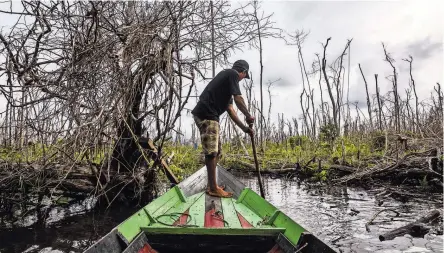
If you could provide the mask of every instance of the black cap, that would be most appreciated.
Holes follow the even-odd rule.
[[[249,72],[248,74],[249,70],[249,64],[244,60],[238,60],[235,62],[234,63],[232,68],[238,70],[242,71],[246,71],[246,77],[244,78],[250,79]]]

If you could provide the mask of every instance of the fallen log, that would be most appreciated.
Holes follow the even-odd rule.
[[[261,173],[264,174],[282,174],[295,173],[300,172],[301,168],[296,165],[298,164],[275,164],[262,169],[261,168]],[[240,160],[236,162],[236,167],[231,166],[227,169],[232,170],[234,170],[240,172],[245,172],[249,173],[252,172],[256,172],[255,166],[254,165],[244,161]]]
[[[284,166],[283,168],[273,168],[261,169],[261,174],[282,174],[295,173],[300,171],[293,165],[289,165],[289,167]],[[241,164],[246,168],[241,169],[235,168],[231,168],[237,171],[244,172],[255,172],[255,170],[251,167],[249,166],[247,167],[248,164]]]
[[[356,171],[357,169],[357,168],[349,166],[341,165],[332,165],[331,164],[330,169],[340,170],[341,171],[352,173]]]
[[[340,178],[332,180],[339,184],[346,183],[352,180],[359,180],[367,178],[385,178],[388,174],[392,174],[400,169],[402,169],[411,166],[413,164],[417,165],[424,162],[426,158],[430,156],[433,152],[437,152],[435,148],[433,148],[423,152],[415,152],[407,154],[396,162],[394,162],[387,164],[383,163],[367,169],[363,170],[358,170],[350,174]],[[418,158],[422,156],[424,158]],[[419,167],[418,165],[413,167]]]
[[[402,227],[393,230],[381,235],[379,235],[379,240],[381,241],[392,240],[397,237],[402,236],[406,234],[409,234],[415,237],[423,237],[429,230],[430,229],[424,225],[436,219],[441,215],[439,211],[435,210],[417,220]]]
[[[396,174],[397,172],[397,176],[402,177],[421,178],[425,177],[423,176],[431,177],[435,177],[442,178],[442,175],[439,174],[433,171],[419,168],[412,168],[408,169],[399,171],[395,171]]]
[[[412,188],[407,186],[400,186],[396,187],[387,187],[386,190],[392,198],[397,199],[403,201],[403,199],[406,201],[413,198],[425,200],[442,200],[443,196],[442,193],[420,192],[416,191],[412,191]]]
[[[305,174],[308,176],[312,176],[315,172],[314,170],[310,170],[307,166],[311,163],[313,159],[310,159],[306,164],[301,167],[297,164],[276,164],[268,166],[267,168],[261,169],[261,173],[266,174],[285,174],[292,173]],[[246,172],[255,172],[255,168],[253,164],[240,160],[236,162],[238,167],[233,168],[229,168],[237,171]],[[333,170],[337,170],[349,174],[354,172],[358,169],[350,166],[340,165],[331,165],[329,168]]]

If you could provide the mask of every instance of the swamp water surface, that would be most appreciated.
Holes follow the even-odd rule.
[[[412,201],[404,203],[391,199],[387,199],[379,206],[375,198],[375,193],[356,188],[344,187],[324,187],[302,184],[290,180],[265,178],[266,199],[314,234],[330,245],[338,252],[367,252],[384,253],[443,252],[443,235],[428,234],[423,238],[413,238],[409,235],[397,238],[393,240],[380,242],[378,236],[387,231],[404,225],[415,220],[419,217],[434,209],[442,209],[442,203],[435,203],[428,201]],[[92,204],[88,201],[82,204],[65,209],[61,208],[53,210],[49,215],[50,226],[38,229],[18,227],[5,229],[3,218],[0,224],[0,253],[19,252],[60,253],[81,252],[138,209],[120,206],[104,212],[83,212]],[[366,231],[365,225],[373,216],[377,212],[388,207],[399,212],[401,216],[395,217],[390,213],[383,212],[375,219],[374,224],[369,226],[370,232]],[[255,178],[239,176],[246,185],[258,192],[257,182]],[[34,222],[32,217],[15,224],[29,226]]]

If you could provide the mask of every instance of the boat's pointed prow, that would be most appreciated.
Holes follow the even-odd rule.
[[[205,193],[207,188],[207,175],[206,168],[202,167],[192,175],[144,207],[119,225],[85,252],[89,253],[105,252],[110,253],[199,252],[268,252],[272,253],[281,252],[299,252],[306,253],[311,252],[330,253],[334,251],[328,246],[282,212],[246,186],[222,167],[217,166],[217,183],[224,186],[226,191],[233,192],[233,198],[219,198]]]

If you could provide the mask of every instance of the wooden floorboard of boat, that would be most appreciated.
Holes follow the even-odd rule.
[[[294,252],[296,242],[302,253],[307,252],[331,253],[335,252],[316,237],[308,233],[304,233],[300,240],[290,236],[295,234],[293,230],[298,230],[299,224],[287,223],[291,219],[281,214],[276,215],[276,208],[262,199],[256,193],[249,189],[231,174],[222,168],[218,166],[218,183],[225,186],[227,191],[235,192],[233,198],[222,198],[213,197],[205,193],[207,182],[206,168],[205,166],[177,186],[181,189],[176,188],[165,196],[154,201],[141,211],[147,212],[155,218],[164,213],[168,225],[157,222],[153,223],[147,222],[146,226],[129,223],[133,219],[128,219],[125,224],[134,225],[143,233],[125,237],[130,238],[125,241],[135,245],[139,243],[134,249],[140,246],[144,248],[149,242],[148,252],[152,253],[151,248],[160,252],[265,252],[272,250],[278,252],[282,249],[286,252]],[[117,233],[115,228],[92,247],[85,252],[90,253],[121,253],[126,246],[122,238]],[[272,225],[264,225],[264,219],[272,215],[276,216]],[[213,217],[217,213],[221,215],[219,222],[214,222]],[[126,248],[125,253],[139,252]],[[175,223],[184,226],[180,227],[171,226]],[[211,211],[207,217],[210,222],[205,219],[205,214]],[[146,242],[141,246],[140,241]],[[279,238],[286,238],[279,242]],[[136,212],[133,216],[138,217]]]
[[[202,191],[206,188],[207,182],[207,176],[202,174],[198,177],[192,182],[184,188],[183,193],[184,191],[185,196],[190,196]]]
[[[224,221],[224,217],[222,211],[221,198],[212,196],[207,194],[205,194],[205,220],[204,227],[223,227],[225,226]]]
[[[178,185],[181,189],[183,193],[186,197],[191,196],[195,194],[203,191],[206,189],[207,181],[206,168],[204,167]]]
[[[256,214],[250,209],[243,204],[241,203],[237,203],[237,202],[233,200],[233,204],[235,208],[235,209],[248,223],[254,227],[256,227],[258,223],[262,221],[263,219]],[[242,224],[243,228],[244,226],[248,227],[248,225],[244,224]]]
[[[229,227],[234,228],[240,228],[242,227],[238,217],[237,214],[236,210],[233,203],[234,199],[230,198],[222,198],[221,200],[222,210],[224,218],[224,219],[228,224]]]
[[[221,167],[219,166],[217,167],[218,179],[218,183],[225,186],[227,191],[233,192],[234,193],[233,198],[238,198],[245,187],[245,185],[243,184],[236,178],[231,174]]]
[[[207,194],[203,194],[199,199],[192,204],[189,210],[189,214],[191,219],[192,219],[192,224],[198,227],[204,227],[204,220],[205,206],[205,202],[206,198],[205,195]]]

